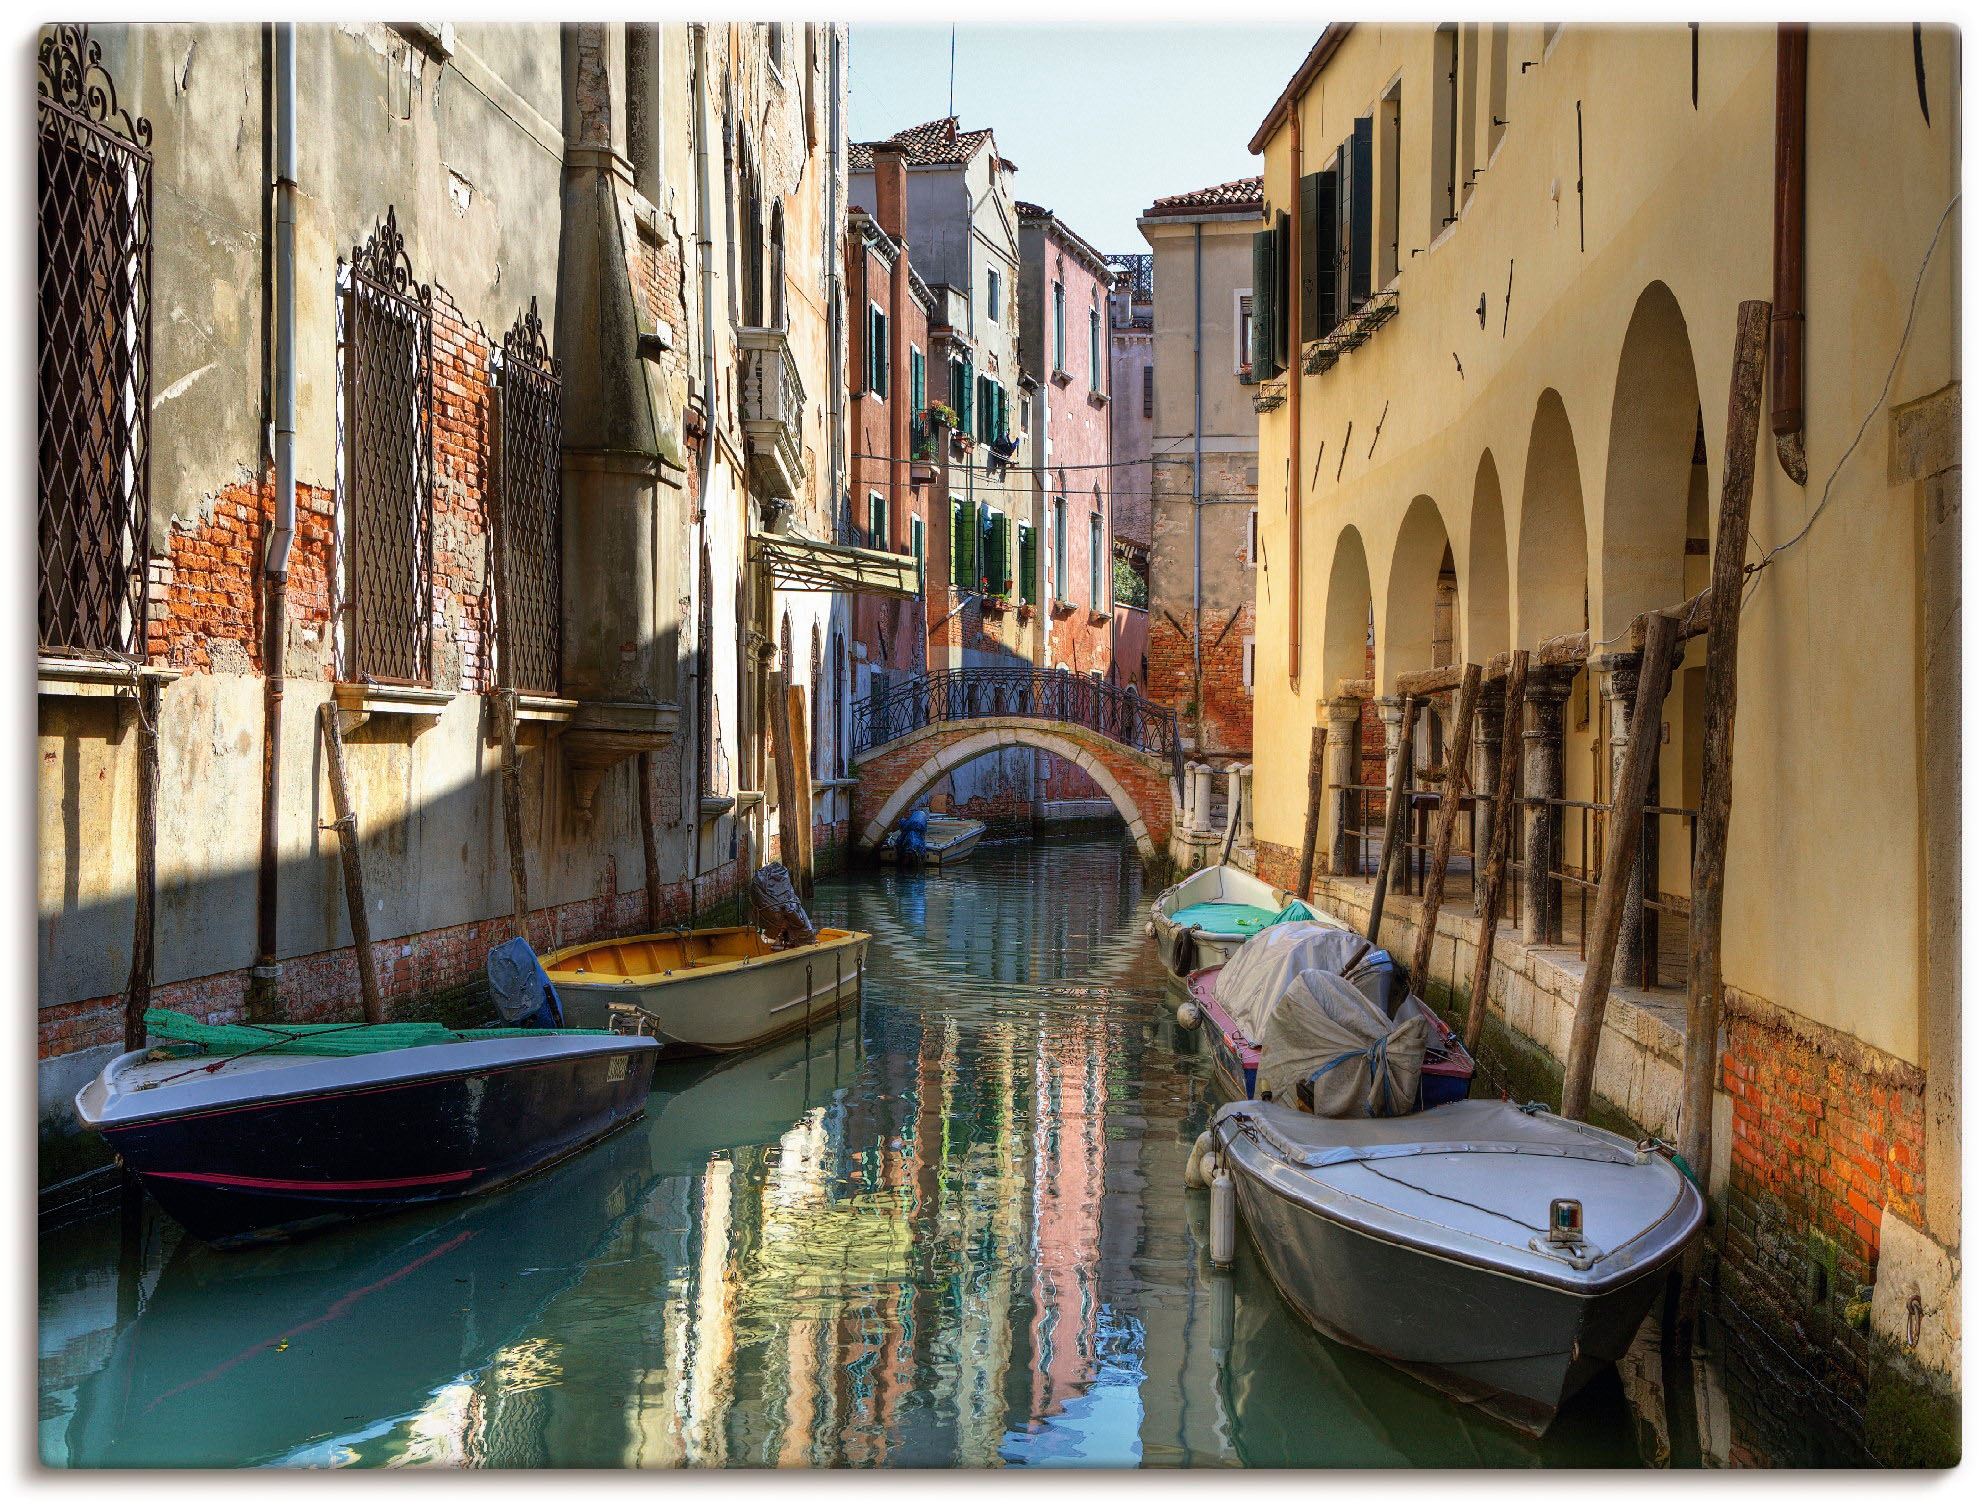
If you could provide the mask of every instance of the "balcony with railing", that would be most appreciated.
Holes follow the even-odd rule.
[[[742,415],[752,476],[770,496],[788,500],[797,498],[805,474],[802,440],[802,425],[806,395],[785,328],[744,328],[737,333],[742,361]]]

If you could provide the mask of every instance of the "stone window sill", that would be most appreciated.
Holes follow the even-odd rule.
[[[145,665],[134,668],[127,664],[93,660],[41,657],[37,661],[37,692],[43,696],[83,698],[134,697],[137,681],[154,681],[162,685],[182,676],[183,670],[174,667]]]
[[[348,732],[362,725],[373,715],[391,715],[437,720],[454,697],[452,692],[425,687],[356,682],[337,682],[333,688],[333,698],[342,716],[342,729]]]

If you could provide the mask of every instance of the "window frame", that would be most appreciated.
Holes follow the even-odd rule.
[[[892,552],[891,522],[888,498],[884,493],[870,488],[869,497],[867,537],[869,547],[879,552]]]
[[[880,401],[888,400],[890,380],[889,320],[886,311],[876,302],[870,299],[868,306],[866,387]]]
[[[1243,378],[1251,363],[1252,329],[1254,314],[1254,299],[1252,287],[1233,289],[1234,305],[1235,375]]]

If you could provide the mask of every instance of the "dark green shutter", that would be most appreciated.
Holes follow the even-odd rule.
[[[1276,316],[1275,275],[1276,235],[1272,229],[1256,232],[1253,237],[1253,271],[1252,334],[1250,358],[1255,381],[1266,381],[1275,374],[1273,326]]]
[[[1322,309],[1320,289],[1323,276],[1322,189],[1324,173],[1312,173],[1301,178],[1299,220],[1301,253],[1300,268],[1301,339],[1305,341],[1320,338],[1330,326],[1321,322]]]
[[[1275,373],[1285,370],[1290,363],[1291,282],[1296,273],[1291,261],[1291,218],[1284,210],[1276,215],[1275,279],[1274,360]]]
[[[1030,526],[1021,522],[1018,529],[1019,542],[1020,600],[1030,603],[1038,603],[1037,575],[1037,543],[1035,530]]]
[[[1337,250],[1337,320],[1347,317],[1369,299],[1373,232],[1371,209],[1373,118],[1367,116],[1356,119],[1353,134],[1342,144],[1338,159],[1339,239]]]
[[[969,590],[975,588],[975,572],[972,567],[973,537],[969,510],[966,502],[956,498],[951,504],[952,560],[952,583],[959,589]]]
[[[967,359],[953,365],[958,431],[967,437],[973,436],[973,384],[974,378],[971,364]]]
[[[1337,292],[1338,202],[1338,173],[1332,169],[1316,175],[1316,213],[1311,225],[1315,274],[1314,310],[1317,335],[1327,335],[1340,320]]]
[[[1009,593],[1010,587],[1009,523],[1006,514],[1000,511],[990,513],[989,546],[986,571],[988,587],[993,594]]]

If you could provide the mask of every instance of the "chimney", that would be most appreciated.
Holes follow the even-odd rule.
[[[898,145],[884,141],[873,146],[873,166],[875,189],[875,221],[885,233],[899,243],[905,235],[906,165],[904,150]]]

